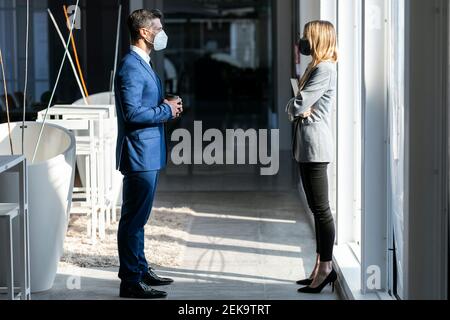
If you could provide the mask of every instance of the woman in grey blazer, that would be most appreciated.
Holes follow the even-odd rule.
[[[334,159],[334,151],[331,121],[332,121],[332,113],[336,98],[336,89],[337,77],[336,64],[338,59],[337,46],[337,38],[334,26],[328,21],[314,21],[306,24],[303,36],[298,43],[299,52],[303,55],[312,56],[312,60],[299,83],[299,94],[288,103],[287,110],[290,119],[295,125],[293,144],[294,159],[299,163],[302,182],[310,208],[314,215],[317,247],[317,260],[316,265],[310,277],[296,283],[307,286],[297,290],[303,293],[320,293],[326,285],[335,283],[337,276],[332,267],[333,248],[335,239],[335,226],[329,203],[328,166]]]

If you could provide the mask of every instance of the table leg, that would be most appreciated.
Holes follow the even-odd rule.
[[[7,296],[9,300],[14,300],[14,285],[15,287],[14,280],[14,270],[13,247],[12,225],[12,221],[10,217],[8,227],[6,231],[5,237],[6,237],[5,241],[6,245],[6,255],[8,258],[8,262],[6,270],[7,284]]]
[[[21,293],[21,300],[30,300],[30,273],[29,250],[29,227],[27,203],[28,203],[28,194],[27,171],[26,159],[19,167],[19,205],[20,243],[19,242],[20,250],[20,266],[21,270],[19,278]]]

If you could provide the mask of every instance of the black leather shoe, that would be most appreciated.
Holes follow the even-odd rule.
[[[142,280],[146,285],[151,286],[163,286],[172,284],[174,281],[173,279],[160,277],[154,272],[154,269],[150,268],[149,268],[147,273],[142,276]]]
[[[164,298],[168,295],[166,292],[155,290],[151,288],[142,281],[135,284],[121,284],[120,289],[120,298],[143,299],[153,299]]]

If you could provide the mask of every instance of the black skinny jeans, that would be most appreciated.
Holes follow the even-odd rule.
[[[329,196],[328,175],[327,171],[328,167],[328,163],[300,163],[299,165],[302,182],[309,206],[314,215],[317,249],[317,253],[320,254],[320,262],[328,262],[332,261],[333,255],[333,250],[335,239],[335,226],[329,203]]]

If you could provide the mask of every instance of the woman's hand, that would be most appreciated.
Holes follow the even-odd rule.
[[[301,118],[305,119],[311,116],[313,111],[311,108],[310,110],[309,110],[306,112],[300,115]]]

